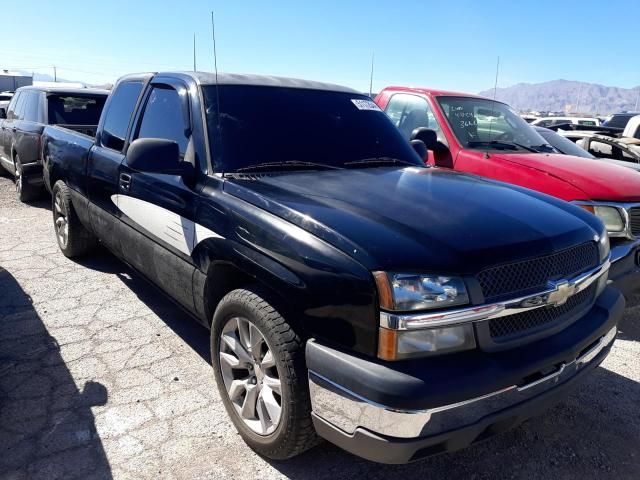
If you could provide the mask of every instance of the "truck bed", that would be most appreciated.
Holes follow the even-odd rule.
[[[80,192],[84,191],[88,157],[89,153],[95,142],[94,137],[59,124],[58,126],[46,126],[42,135],[43,163],[43,171],[45,183],[51,188],[59,178],[64,178],[69,187]]]
[[[80,125],[62,124],[58,124],[54,126],[56,127],[73,131],[95,139],[96,134],[97,130],[97,125]]]

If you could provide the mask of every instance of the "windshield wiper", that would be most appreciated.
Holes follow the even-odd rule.
[[[258,163],[237,169],[236,172],[242,172],[266,170],[289,170],[312,169],[341,169],[341,167],[325,164],[303,161],[284,161],[282,162],[270,162]]]
[[[417,167],[424,166],[412,162],[391,157],[374,157],[368,158],[346,162],[343,164],[348,167],[368,165],[375,166],[382,166],[395,165],[399,164]]]
[[[533,146],[532,148],[536,149],[537,152],[544,153],[559,153],[558,149],[556,149],[553,145],[549,144],[543,144],[541,145]]]
[[[470,147],[483,145],[487,145],[499,147],[500,146],[505,147],[509,147],[513,149],[517,149],[519,148],[525,150],[536,153],[540,153],[535,149],[515,142],[495,140],[490,141],[472,141],[468,142],[468,146]]]

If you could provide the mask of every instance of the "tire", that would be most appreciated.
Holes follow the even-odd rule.
[[[75,211],[71,200],[69,188],[65,185],[63,181],[58,181],[54,186],[52,196],[52,208],[55,234],[60,249],[65,256],[71,258],[85,255],[95,248],[98,239],[86,229],[80,221]]]
[[[37,199],[42,193],[40,188],[32,185],[25,181],[22,171],[21,163],[17,154],[14,161],[15,173],[15,181],[16,191],[21,202],[26,203]]]
[[[257,288],[235,290],[227,294],[220,302],[214,314],[211,332],[211,355],[217,385],[226,410],[243,440],[259,454],[274,460],[284,460],[295,456],[316,445],[319,441],[312,423],[306,364],[304,358],[304,344],[292,327],[265,299],[265,295]],[[252,409],[248,407],[250,414],[242,416],[250,396],[255,399],[255,419],[250,418]],[[250,357],[243,362],[235,351],[242,350]],[[281,408],[279,416],[272,413],[279,402]],[[279,381],[280,395],[277,386],[273,387],[275,380]],[[235,362],[234,354],[239,363],[234,367],[229,365]],[[242,367],[253,362],[253,367]],[[251,343],[254,348],[244,348]],[[235,349],[230,348],[230,344],[236,345]],[[230,388],[232,382],[237,385]],[[241,327],[245,335],[240,333]]]

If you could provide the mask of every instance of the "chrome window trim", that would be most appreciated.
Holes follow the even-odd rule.
[[[407,330],[446,326],[470,322],[482,321],[520,313],[549,306],[558,306],[564,304],[568,298],[584,290],[609,272],[610,265],[610,255],[606,261],[597,267],[568,280],[549,282],[549,287],[545,290],[529,295],[494,303],[441,311],[405,314],[401,314],[384,311],[380,311],[380,327],[395,330]]]
[[[634,202],[615,202],[593,201],[581,201],[570,202],[577,206],[582,205],[610,207],[614,207],[621,211],[625,228],[620,232],[608,232],[609,238],[621,238],[634,239],[636,238],[631,231],[629,211],[632,208],[640,208],[640,203]]]
[[[384,435],[401,438],[415,438],[435,435],[471,424],[490,414],[503,410],[524,401],[528,401],[576,375],[581,369],[593,361],[615,338],[618,329],[614,327],[596,341],[593,347],[573,360],[559,365],[553,373],[524,385],[512,385],[490,393],[451,404],[426,409],[408,410],[399,410],[374,402],[311,370],[307,373],[313,414],[349,434],[353,434],[357,429],[362,428]]]

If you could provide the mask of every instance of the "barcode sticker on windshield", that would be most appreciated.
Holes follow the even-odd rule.
[[[361,99],[352,99],[351,102],[360,110],[364,110],[381,111],[379,107],[371,100]]]

